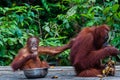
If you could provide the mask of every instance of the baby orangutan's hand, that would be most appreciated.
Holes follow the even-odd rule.
[[[36,60],[37,56],[38,56],[38,52],[33,52],[35,53],[30,54],[30,57],[34,60]]]

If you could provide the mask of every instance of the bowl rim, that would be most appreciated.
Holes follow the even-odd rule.
[[[50,67],[45,67],[41,68],[35,68],[27,69],[23,69],[23,71],[32,70],[34,70],[41,69],[39,70],[44,69],[48,69]]]

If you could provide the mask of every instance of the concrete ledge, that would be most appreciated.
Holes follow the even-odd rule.
[[[75,69],[71,66],[56,66],[49,68],[49,71],[55,71],[58,70],[56,71],[67,70],[73,70]],[[0,71],[12,71],[12,68],[9,66],[0,66]]]
[[[49,69],[47,76],[44,78],[40,78],[34,80],[119,80],[120,80],[120,66],[118,66],[120,65],[116,66],[116,72],[115,76],[108,77],[104,77],[101,79],[98,77],[76,77],[75,75],[74,68],[71,66],[57,66],[50,68]],[[35,79],[27,79],[24,74],[23,71],[17,71],[13,72],[10,66],[0,66],[0,80],[33,80]],[[52,77],[54,76],[58,76],[58,78],[53,79]]]
[[[54,71],[55,70],[59,71],[60,69],[60,71],[63,70],[73,70],[75,69],[71,66],[56,66],[52,68],[49,68],[50,71]],[[12,70],[10,66],[0,66],[0,71],[12,71]],[[116,70],[120,70],[120,66],[115,66]]]

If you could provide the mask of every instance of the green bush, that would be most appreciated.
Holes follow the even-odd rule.
[[[120,49],[120,33],[119,35],[120,27],[120,23],[119,25],[120,19],[120,6],[118,0],[112,0],[114,1],[107,0],[103,1],[95,0],[49,0],[32,0],[33,2],[24,1],[20,1],[17,4],[18,0],[11,1],[9,0],[1,0],[0,3],[4,3],[5,4],[0,4],[0,15],[0,56],[1,60],[0,61],[0,65],[9,65],[20,48],[21,48],[25,45],[26,41],[26,39],[30,36],[38,36],[41,40],[40,46],[61,46],[65,44],[81,30],[81,28],[89,26],[105,24],[111,26],[111,30],[110,34],[111,36],[110,40],[110,44]],[[55,60],[59,60],[60,65],[70,65],[68,57],[69,57],[69,50],[68,50],[59,55],[55,57],[47,56],[41,56],[42,58],[47,60],[48,61]],[[115,56],[114,59],[116,59]]]
[[[31,34],[31,36],[33,35],[37,35],[38,33],[39,27],[36,25],[34,25],[35,23],[34,19],[36,18],[35,11],[35,10],[38,11],[36,10],[41,10],[43,9],[37,6],[33,6],[35,7],[27,5],[25,6],[19,6],[18,8],[18,6],[10,8],[4,8],[0,7],[0,59],[1,57],[0,65],[6,65],[11,64],[9,63],[13,60],[13,56],[15,56],[19,49],[25,45],[27,37],[28,38]]]

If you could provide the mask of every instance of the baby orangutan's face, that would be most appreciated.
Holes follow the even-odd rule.
[[[33,37],[31,37],[30,39],[29,37],[27,44],[30,52],[33,53],[37,53],[39,44],[39,40],[37,38]]]

